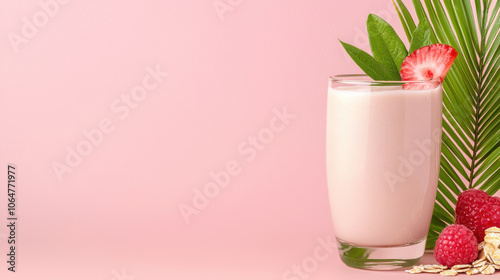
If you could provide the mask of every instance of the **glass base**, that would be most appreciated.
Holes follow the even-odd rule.
[[[347,265],[356,268],[374,270],[395,270],[408,268],[418,264],[424,253],[426,242],[426,238],[423,239],[415,243],[391,247],[367,247],[351,244],[337,238],[337,242],[340,258]]]

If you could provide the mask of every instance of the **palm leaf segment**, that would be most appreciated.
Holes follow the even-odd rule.
[[[431,38],[433,43],[443,43],[453,46],[459,53],[443,84],[443,120],[442,153],[437,197],[427,243],[427,248],[433,248],[438,235],[446,225],[454,223],[454,207],[458,196],[462,191],[472,188],[482,189],[491,195],[496,193],[500,188],[500,109],[500,2],[489,0],[412,0],[419,21],[426,18],[431,23],[433,31]],[[408,38],[411,42],[411,35],[416,27],[413,18],[401,0],[396,0],[395,6]]]

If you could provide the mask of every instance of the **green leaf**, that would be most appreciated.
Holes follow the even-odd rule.
[[[412,39],[412,34],[414,31],[416,27],[415,23],[410,13],[404,4],[401,0],[396,0],[397,4],[393,1],[393,3],[395,7],[399,17],[403,25],[403,27],[407,36],[409,41],[413,40]]]
[[[393,73],[389,72],[385,67],[385,66],[378,61],[369,54],[364,51],[353,46],[347,43],[340,41],[342,45],[346,51],[358,66],[369,76],[374,80],[382,81],[401,80],[400,76],[397,72],[397,76]]]
[[[458,193],[471,188],[480,188],[492,195],[500,191],[500,42],[500,1],[482,0],[412,0],[420,27],[423,21],[429,21],[431,29],[431,42],[452,45],[459,54],[448,74],[443,85],[443,135],[441,164],[436,202],[428,236],[427,248],[433,248],[436,238],[445,226],[453,222],[453,211]],[[404,28],[409,30],[408,24],[411,20],[402,12],[404,5],[401,0],[397,0],[401,22]],[[407,36],[412,45],[416,43],[416,30]],[[411,51],[417,47],[410,46]]]
[[[399,72],[401,68],[401,64],[408,54],[407,50],[404,44],[390,24],[381,18],[373,14],[369,14],[367,22],[367,28],[369,40],[372,52],[375,59],[385,66],[385,67],[395,78],[399,76]],[[401,80],[400,76],[399,78],[394,80]]]
[[[409,53],[413,53],[412,52],[425,46],[431,45],[431,37],[432,31],[431,27],[429,23],[426,19],[422,19],[419,23],[418,27],[413,31],[410,47]]]

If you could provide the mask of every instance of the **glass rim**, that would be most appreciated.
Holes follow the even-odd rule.
[[[368,85],[376,83],[377,85],[384,84],[399,84],[420,83],[418,84],[425,83],[433,83],[442,84],[441,79],[437,78],[430,80],[423,80],[401,81],[379,81],[371,79],[368,75],[364,74],[342,74],[329,77],[330,82],[346,84],[361,84]]]

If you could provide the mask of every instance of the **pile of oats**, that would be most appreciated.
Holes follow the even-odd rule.
[[[478,246],[479,253],[478,258],[471,264],[464,264],[456,265],[448,269],[448,267],[439,264],[433,265],[423,265],[415,266],[411,269],[405,271],[412,274],[425,273],[439,273],[444,276],[455,276],[460,273],[465,273],[468,275],[473,275],[478,274],[489,275],[494,274],[496,270],[500,270],[500,228],[492,227],[485,231],[486,234],[483,241]]]

